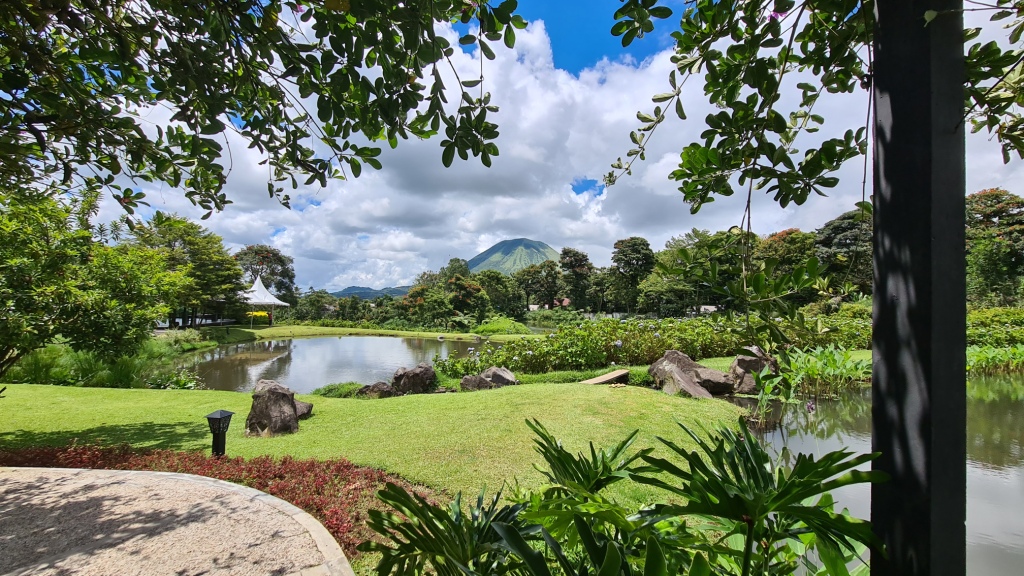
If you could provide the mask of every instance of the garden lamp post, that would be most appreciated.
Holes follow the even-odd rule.
[[[212,445],[212,454],[217,457],[224,456],[225,452],[226,437],[226,433],[229,427],[231,418],[234,413],[226,410],[218,410],[206,416],[209,423],[210,430],[213,436]]]

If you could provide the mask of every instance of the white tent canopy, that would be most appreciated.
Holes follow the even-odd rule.
[[[280,306],[289,306],[289,304],[278,299],[268,291],[262,282],[260,277],[257,276],[251,289],[243,293],[243,296],[248,303],[253,306],[261,305]]]

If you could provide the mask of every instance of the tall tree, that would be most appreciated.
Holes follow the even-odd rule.
[[[456,274],[454,277],[447,281],[446,291],[450,296],[450,301],[454,310],[460,314],[470,317],[477,323],[483,322],[491,308],[491,303],[487,293],[480,285],[468,278]]]
[[[635,310],[638,294],[638,287],[641,281],[651,273],[655,266],[655,256],[648,241],[641,237],[630,237],[617,241],[614,245],[612,256],[612,266],[617,282],[621,287],[627,306],[627,311]]]
[[[773,271],[776,275],[785,274],[790,274],[799,266],[805,266],[811,258],[817,258],[816,249],[817,236],[812,232],[803,232],[796,228],[791,228],[770,234],[756,244],[752,256],[754,260],[763,262],[772,260],[775,264]],[[818,290],[811,287],[794,296],[794,300],[804,305],[818,299]]]
[[[165,256],[170,269],[183,272],[191,281],[191,287],[178,293],[173,304],[176,310],[186,311],[182,317],[188,323],[194,325],[198,317],[205,312],[224,312],[228,306],[239,302],[240,292],[248,287],[244,285],[242,268],[224,246],[221,238],[203,227],[177,215],[166,215],[158,211],[150,221],[134,230],[135,239],[140,245],[160,250]]]
[[[573,308],[580,310],[588,309],[587,294],[590,287],[590,279],[594,271],[594,267],[586,253],[570,247],[566,247],[561,250],[559,263],[562,271],[567,293]]]
[[[151,250],[128,246],[111,247],[95,241],[87,224],[96,203],[88,198],[70,203],[60,196],[40,190],[0,191],[0,302],[4,303],[0,308],[0,377],[24,355],[53,341],[59,334],[74,350],[88,350],[107,360],[133,353],[151,333],[156,320],[166,313],[165,295],[184,283],[182,276],[167,272],[162,255]]]
[[[828,222],[821,228],[817,230],[816,253],[820,262],[827,267],[827,271],[835,281],[842,284],[849,283],[855,286],[862,294],[871,294],[873,281],[872,248],[872,222],[869,214],[861,210],[851,210]]]
[[[247,245],[233,256],[241,267],[250,283],[255,281],[256,277],[261,277],[264,285],[280,298],[292,305],[296,304],[297,300],[293,259],[289,256],[283,254],[280,250],[264,244]]]
[[[541,283],[541,271],[539,266],[535,265],[531,265],[513,273],[512,278],[518,288],[524,295],[524,302],[528,308],[532,296],[539,294]]]
[[[966,197],[967,286],[969,302],[978,305],[1011,305],[1018,302],[1021,281],[1024,276],[1024,199],[999,188],[982,190]]]
[[[536,265],[539,270],[537,288],[537,301],[539,305],[545,306],[553,309],[556,305],[556,300],[561,294],[563,285],[561,272],[557,263],[552,260],[546,260]]]
[[[293,318],[304,321],[313,320],[319,320],[333,317],[337,309],[338,299],[325,290],[321,289],[317,290],[310,287],[310,289],[299,297],[297,304],[289,313]]]
[[[466,260],[459,258],[451,258],[446,266],[442,267],[438,272],[438,277],[440,282],[444,283],[448,282],[457,276],[460,276],[465,279],[470,277],[471,273]]]
[[[511,0],[497,4],[448,0],[367,1],[261,0],[175,2],[102,0],[69,0],[55,3],[21,0],[0,2],[0,138],[5,144],[0,160],[0,180],[39,184],[107,186],[129,211],[145,194],[119,185],[118,175],[181,187],[189,199],[206,209],[219,209],[229,201],[221,191],[230,167],[222,164],[223,133],[230,130],[267,157],[269,193],[288,203],[281,184],[318,183],[349,173],[358,177],[364,164],[379,168],[379,150],[362,142],[429,136],[444,130],[442,161],[449,166],[456,154],[465,159],[471,154],[488,166],[498,151],[492,140],[498,135],[486,112],[496,110],[487,94],[469,94],[470,79],[456,86],[457,95],[447,95],[439,69],[456,48],[434,32],[438,23],[475,21],[480,33],[463,35],[460,44],[476,43],[487,58],[495,56],[484,38],[501,38],[508,47],[515,43],[515,29],[526,26]],[[170,123],[153,127],[146,119],[149,109],[170,109]],[[461,106],[447,109],[443,104],[454,96]]]
[[[492,306],[498,312],[507,316],[515,318],[520,318],[525,310],[523,296],[511,278],[495,270],[484,270],[472,275],[472,279],[483,287],[488,296]]]

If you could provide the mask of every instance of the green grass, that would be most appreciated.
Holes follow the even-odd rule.
[[[482,338],[476,334],[464,333],[446,333],[354,328],[341,328],[329,327],[288,325],[282,326],[249,328],[240,326],[203,328],[202,333],[208,338],[222,344],[227,344],[260,340],[325,336],[359,335],[364,336],[384,336],[414,338],[429,338],[434,339],[441,337],[448,340],[463,341],[474,341]],[[539,335],[493,335],[489,339],[496,342],[508,341],[513,339],[542,337]]]
[[[313,418],[302,422],[298,434],[267,438],[246,438],[242,432],[251,397],[233,392],[207,391],[89,389],[28,385],[11,385],[0,402],[5,417],[0,421],[0,445],[8,448],[79,443],[110,444],[127,443],[133,446],[182,450],[209,450],[210,437],[204,415],[220,408],[235,412],[226,448],[232,456],[289,455],[298,458],[345,457],[358,464],[382,468],[413,481],[451,492],[461,490],[475,495],[483,485],[494,491],[506,480],[517,478],[524,486],[538,486],[543,478],[531,466],[540,462],[524,419],[537,418],[572,450],[584,450],[589,439],[599,447],[612,446],[636,428],[641,432],[635,447],[658,446],[654,436],[661,435],[687,444],[675,421],[699,428],[734,425],[741,410],[723,401],[684,399],[637,387],[616,388],[573,384],[536,384],[471,393],[410,396],[372,401],[301,396],[315,405]],[[623,482],[615,487],[616,495],[633,504],[664,497],[646,486]]]

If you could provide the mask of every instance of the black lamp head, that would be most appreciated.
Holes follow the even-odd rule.
[[[222,410],[219,410],[207,415],[211,433],[217,434],[227,432],[233,412]]]

